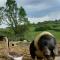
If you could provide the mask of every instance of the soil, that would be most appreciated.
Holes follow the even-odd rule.
[[[24,56],[23,59],[24,60],[32,60],[32,59],[29,52],[29,47],[30,43],[24,43],[21,42],[14,44],[14,46],[10,45],[9,48],[9,52],[11,55],[22,56],[20,55]],[[0,60],[8,60],[7,57],[3,56],[1,58],[0,56]],[[58,56],[54,59],[56,60],[60,60],[60,56],[59,56]],[[59,55],[60,55],[60,47],[59,49]],[[59,44],[58,46],[60,46]]]

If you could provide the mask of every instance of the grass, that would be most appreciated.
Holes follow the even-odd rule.
[[[34,31],[35,29],[35,27],[30,27],[29,31],[25,32],[24,38],[29,41],[30,41],[34,40],[36,36],[42,32],[44,31]],[[4,35],[8,37],[9,39],[10,40],[15,41],[13,40],[17,41],[20,40],[20,34],[19,37],[15,36],[11,31],[11,33],[6,31],[4,33],[2,29],[2,32],[0,29],[0,35]],[[60,43],[60,31],[59,31],[47,30],[50,32],[54,35],[58,43],[59,41]]]
[[[36,36],[42,32],[44,31],[37,31],[39,32],[32,31],[30,32],[29,32],[25,35],[26,39],[30,41],[34,40]],[[48,32],[52,33],[55,37],[58,43],[60,42],[60,31],[58,31],[48,30]]]
[[[51,30],[53,31],[48,31],[51,32],[55,37],[57,42],[60,42],[60,31],[55,31]]]

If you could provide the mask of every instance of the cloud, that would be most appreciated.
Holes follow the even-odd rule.
[[[60,2],[60,0],[16,0],[17,2],[22,4],[23,5],[35,5],[45,2],[43,3],[50,4],[54,4]]]
[[[8,26],[4,24],[2,24],[1,26],[0,24],[0,28],[6,28]]]
[[[33,5],[26,5],[24,6],[26,10],[28,10],[32,12],[33,10],[33,12],[36,11],[40,11],[45,10],[51,7],[52,6],[48,6],[47,4],[42,3],[40,4],[35,5],[37,6]]]
[[[43,11],[45,11],[52,8],[54,6],[50,6],[44,3],[40,3],[42,4],[32,5],[27,5],[23,6],[27,13],[27,15],[32,17],[33,16],[37,16],[35,17],[39,16],[38,17],[43,15],[45,12]]]
[[[28,20],[32,23],[36,23],[45,21],[49,21],[53,20],[54,21],[56,19],[60,19],[60,11],[54,11],[56,12],[52,12],[48,15],[40,17],[28,17]]]
[[[0,7],[5,6],[6,0],[0,0]]]
[[[47,20],[49,20],[54,19],[52,20],[56,19],[60,19],[60,0],[16,0],[16,1],[18,5],[18,7],[23,6],[27,14],[28,18],[31,22],[36,22],[34,23],[41,21],[41,22]],[[0,0],[0,6],[4,6],[6,1],[7,0]],[[34,17],[34,18],[33,19],[33,17]]]
[[[45,17],[36,17],[30,18],[29,16],[28,20],[32,23],[36,23],[46,21],[48,21],[52,19],[48,16],[43,16]]]
[[[52,12],[48,15],[53,19],[60,19],[60,11],[54,11],[56,12]]]
[[[40,17],[43,16],[41,17],[48,15],[52,12],[59,10],[60,10],[60,0],[23,0],[22,3],[22,5],[26,11],[28,16],[31,17],[35,16],[36,17]]]

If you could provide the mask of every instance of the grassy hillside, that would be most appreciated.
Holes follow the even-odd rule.
[[[32,30],[32,32],[28,32],[25,36],[26,36],[27,40],[31,41],[35,39],[36,36],[42,32],[44,31],[33,32]],[[55,37],[58,43],[59,41],[60,43],[60,32],[59,31],[57,32],[58,31],[48,30],[48,32],[51,32]]]
[[[44,31],[34,31],[35,28],[31,27],[33,28],[30,28],[30,31],[28,31],[24,34],[24,38],[29,41],[30,41],[34,40],[36,36],[42,32]],[[0,35],[5,35],[6,36],[11,40],[17,40],[15,41],[20,40],[20,36],[16,36],[11,32],[5,31],[1,31],[0,29]],[[51,32],[55,37],[58,43],[59,41],[60,43],[60,31],[49,30],[45,30]]]
[[[15,35],[13,30],[10,28],[0,29],[0,35],[4,35],[8,37],[10,41],[11,40],[16,40],[14,41],[22,40],[20,39],[21,37],[24,41],[24,39],[28,41],[30,41],[34,40],[37,35],[44,31],[48,31],[52,33],[56,38],[57,42],[60,42],[60,20],[56,21],[58,20],[54,21],[50,21],[40,22],[36,24],[32,23],[34,24],[30,24],[29,27],[28,25],[29,31],[28,28],[26,32],[24,32],[24,36],[20,36],[22,33],[19,32],[19,34]],[[20,30],[20,29],[19,28],[19,30]]]

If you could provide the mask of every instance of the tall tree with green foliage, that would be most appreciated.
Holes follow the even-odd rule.
[[[26,17],[26,15],[27,15],[23,7],[20,7],[19,9],[19,13],[18,14],[20,22],[24,23],[24,24],[29,21],[28,20]]]
[[[8,18],[7,22],[10,27],[14,30],[15,34],[17,33],[16,29],[18,24],[17,19],[17,10],[18,12],[17,8],[17,4],[15,0],[7,0],[6,5],[6,9],[5,9],[7,20]]]
[[[2,23],[2,19],[4,19],[3,15],[4,17],[4,7],[0,7],[0,26]]]
[[[4,7],[4,12],[3,10],[4,13],[0,15],[2,16],[3,14],[5,18],[6,17],[6,19],[4,19],[5,23],[6,22],[8,26],[12,28],[15,34],[22,34],[27,30],[22,30],[25,29],[26,29],[27,24],[28,22],[28,18],[26,17],[27,15],[23,7],[18,8],[17,4],[15,0],[7,0],[6,5],[6,7]],[[2,7],[0,10],[1,11],[2,11]],[[1,17],[0,19],[1,19],[4,20],[2,19]],[[23,26],[25,27],[22,27]],[[21,33],[21,31],[22,31],[22,32]]]

